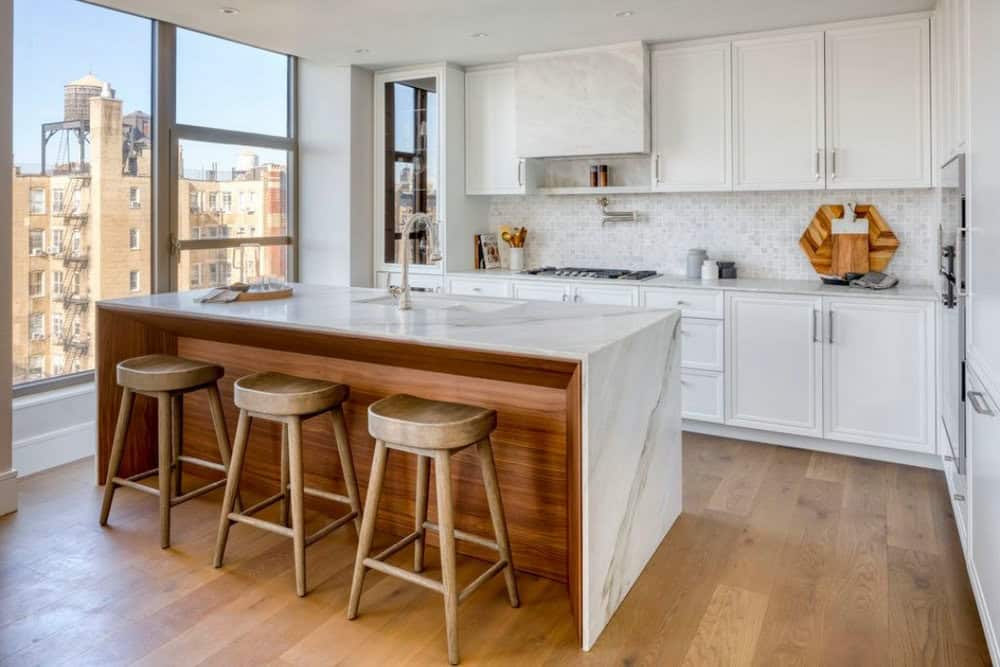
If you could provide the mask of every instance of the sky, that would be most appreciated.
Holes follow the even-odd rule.
[[[14,162],[32,171],[40,166],[40,124],[63,119],[63,86],[89,73],[110,84],[123,104],[123,112],[151,111],[151,63],[152,21],[72,0],[14,0]],[[177,75],[178,79],[177,121],[181,123],[279,135],[286,134],[287,61],[284,56],[183,29],[178,31]],[[189,142],[184,147],[185,170],[207,168],[216,161],[223,170],[233,166],[242,148]],[[285,161],[284,152],[257,150],[262,162]],[[49,143],[49,156],[58,151],[58,139]]]

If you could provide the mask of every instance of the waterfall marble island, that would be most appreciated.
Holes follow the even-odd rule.
[[[366,409],[371,402],[396,392],[487,406],[500,414],[494,448],[516,568],[567,584],[567,612],[574,615],[583,649],[591,648],[681,511],[680,315],[679,311],[414,294],[412,311],[400,311],[383,290],[295,285],[295,296],[286,300],[205,304],[194,302],[202,292],[160,294],[99,302],[97,309],[97,358],[99,417],[99,471],[106,470],[120,394],[113,369],[121,359],[160,352],[213,361],[226,367],[222,388],[230,428],[236,423],[231,394],[234,379],[257,370],[275,370],[350,384],[347,418],[359,481],[364,494],[372,456],[372,441],[367,432]],[[415,463],[402,457],[390,459],[378,524],[378,533],[404,536],[412,530]],[[453,474],[468,491],[455,499],[456,528],[492,537],[477,459],[457,454]],[[279,484],[279,431],[267,425],[254,426],[243,485],[251,492],[271,493]],[[325,421],[305,421],[306,485],[341,488],[335,449]],[[156,466],[156,407],[138,403],[121,475],[137,473]],[[193,399],[184,405],[185,453],[210,458],[217,452],[208,407]],[[460,553],[488,558],[476,544],[460,544]]]

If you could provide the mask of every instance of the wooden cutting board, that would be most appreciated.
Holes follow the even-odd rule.
[[[849,272],[885,271],[899,244],[899,240],[874,205],[858,204],[855,209],[857,216],[868,219],[868,234],[832,234],[832,220],[843,217],[844,210],[842,205],[824,205],[819,208],[800,239],[799,244],[817,273],[821,275],[842,275]]]

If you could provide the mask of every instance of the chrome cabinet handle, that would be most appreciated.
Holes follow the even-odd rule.
[[[565,293],[562,296],[562,300],[563,302],[567,302],[569,298],[569,295]]]
[[[956,501],[960,502],[964,502],[966,499],[965,495],[956,493],[953,497]]]
[[[818,312],[814,309],[812,313],[811,328],[812,342],[821,342],[818,338],[817,325],[817,317]]]
[[[681,300],[677,300],[676,303],[677,306],[685,306],[689,305],[688,302]]]
[[[821,157],[822,149],[817,148],[815,158],[815,179],[818,180],[820,179],[820,171]]]
[[[659,184],[662,182],[660,172],[660,161],[661,157],[659,153],[657,153],[654,158],[654,162],[655,182]]]
[[[831,178],[836,180],[837,174],[837,150],[835,147],[832,151],[832,165]]]
[[[573,298],[574,302],[578,303],[581,301],[581,297],[579,294],[575,294]]]
[[[828,312],[828,342],[833,345],[834,342],[834,313],[832,310]]]
[[[517,180],[518,186],[524,186],[524,169],[525,163],[523,159],[519,159],[517,163]]]
[[[995,416],[995,414],[989,405],[982,393],[978,391],[968,391],[967,396],[976,412],[982,415],[991,416]]]

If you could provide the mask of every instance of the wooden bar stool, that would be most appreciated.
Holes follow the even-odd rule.
[[[357,618],[366,568],[371,568],[439,592],[444,596],[449,662],[459,664],[459,649],[457,614],[458,604],[499,572],[503,571],[510,604],[515,608],[520,605],[508,534],[490,440],[497,423],[496,410],[425,399],[407,395],[395,395],[375,402],[369,408],[369,432],[376,440],[352,585],[348,614],[349,619]],[[417,455],[416,509],[413,532],[374,556],[370,555],[378,507],[389,449]],[[452,455],[470,446],[477,446],[495,537],[493,541],[454,528],[453,501],[450,460]],[[456,578],[455,539],[471,542],[498,552],[499,560],[463,589],[459,590]],[[422,572],[426,530],[436,531],[439,535],[442,576],[441,582],[384,562],[388,558],[411,543],[415,543],[414,572]],[[427,522],[429,463],[434,459],[439,524]]]
[[[293,538],[297,594],[304,597],[306,591],[305,548],[352,520],[360,533],[361,505],[342,405],[349,395],[349,386],[313,379],[301,378],[273,372],[266,372],[246,376],[236,381],[234,388],[234,402],[240,410],[232,462],[229,472],[214,558],[214,567],[221,567],[231,524],[238,522]],[[240,511],[234,511],[253,418],[282,423],[281,492]],[[302,455],[302,420],[324,413],[330,414],[347,492],[346,496],[304,486]],[[305,536],[304,494],[346,504],[351,507],[351,511],[310,535]],[[252,515],[281,500],[281,524],[256,518]],[[288,513],[289,495],[291,508],[291,527]]]
[[[117,365],[117,382],[124,388],[110,458],[99,525],[106,526],[116,487],[123,486],[159,496],[161,548],[170,547],[170,512],[172,507],[205,494],[225,484],[225,478],[207,484],[187,493],[182,493],[182,464],[187,463],[227,473],[230,458],[228,433],[217,383],[224,374],[224,368],[215,364],[161,354],[155,354],[124,360]],[[118,477],[128,428],[136,394],[156,398],[158,406],[158,467],[126,478]],[[183,455],[183,394],[202,389],[208,392],[211,415],[222,463],[218,463]],[[158,488],[143,485],[139,481],[158,474]],[[171,489],[171,473],[175,481]]]

